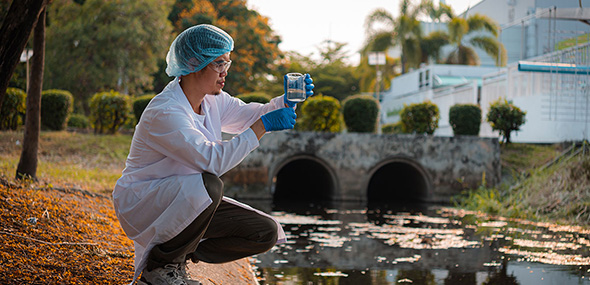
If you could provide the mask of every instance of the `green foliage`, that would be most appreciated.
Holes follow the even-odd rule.
[[[336,133],[341,131],[342,127],[342,121],[340,111],[340,104],[338,100],[332,97],[318,95],[320,96],[309,97],[301,106],[301,111],[302,115],[299,121],[299,130],[308,131],[329,132]]]
[[[43,128],[56,131],[65,129],[68,118],[73,108],[73,97],[71,93],[65,90],[52,89],[50,90],[46,90],[42,92],[41,103],[41,123]]]
[[[343,115],[348,131],[353,132],[357,132],[374,133],[376,130],[379,111],[379,103],[372,96],[364,95],[353,95],[343,102]]]
[[[524,124],[526,120],[525,119],[526,112],[522,111],[521,109],[509,102],[505,99],[500,99],[496,101],[491,103],[489,111],[487,115],[487,120],[490,124],[493,130],[499,131],[500,135],[504,137],[504,143],[510,143],[511,132],[520,130],[520,126]]]
[[[136,121],[139,122],[142,114],[145,109],[151,100],[156,95],[152,94],[148,94],[135,98],[133,102],[133,111]]]
[[[286,59],[287,65],[276,69],[274,80],[268,82],[259,90],[264,90],[271,94],[281,94],[284,92],[283,87],[283,77],[285,73],[292,72],[309,73],[314,81],[314,94],[320,94],[333,97],[337,99],[341,102],[350,95],[358,93],[359,87],[359,76],[356,67],[350,65],[347,61],[348,56],[343,50],[345,44],[341,43],[333,42],[326,47],[322,47],[318,48],[318,52],[323,60],[318,62],[311,54],[306,56],[293,52],[287,53]]]
[[[75,96],[76,104],[81,103],[87,115],[90,111],[88,105],[90,97],[95,93],[102,90],[113,90],[125,93],[140,94],[152,87],[153,81],[152,74],[158,70],[158,59],[164,59],[170,43],[171,26],[167,18],[172,1],[168,0],[147,0],[129,1],[107,0],[87,0],[81,5],[68,0],[55,0],[48,7],[48,17],[52,23],[47,27],[44,86],[48,88],[57,88],[69,90]]]
[[[243,101],[243,102],[248,103],[255,102],[264,104],[270,102],[271,98],[268,94],[261,92],[250,92],[252,93],[248,93],[240,94],[239,96],[235,96]]]
[[[438,123],[440,116],[438,107],[433,102],[425,101],[427,102],[411,104],[406,106],[405,105],[400,114],[403,129],[404,133],[433,134],[438,127]]]
[[[475,48],[481,49],[491,57],[496,60],[496,65],[501,66],[506,65],[507,55],[504,45],[497,39],[500,28],[496,22],[487,16],[476,13],[466,18],[462,17],[454,17],[448,24],[448,33],[450,42],[454,46],[454,50],[447,56],[446,63],[452,64],[480,65],[480,60],[476,52]],[[467,35],[479,34],[474,36]]]
[[[383,134],[399,134],[404,133],[403,131],[403,127],[401,121],[400,122],[392,123],[383,125],[381,128]]]
[[[464,192],[461,196],[455,197],[454,201],[456,205],[460,207],[468,210],[485,212],[489,214],[496,215],[503,211],[503,203],[506,198],[502,194],[498,189],[494,188],[486,188],[485,186],[481,186],[477,189]]]
[[[23,124],[23,120],[26,110],[26,95],[24,91],[20,89],[14,88],[7,88],[7,89],[0,113],[0,130],[16,130],[18,126]]]
[[[108,133],[113,134],[117,132],[119,128],[125,124],[129,116],[130,109],[127,96],[115,91],[108,92],[101,92],[97,93],[91,98],[90,103],[91,112],[90,121],[95,133],[100,134]]]
[[[312,76],[315,87],[313,92],[317,94],[321,93],[325,96],[330,96],[342,101],[351,95],[357,93],[359,89],[358,84],[359,80],[353,68],[348,66],[339,66],[334,64],[319,67],[309,72]]]
[[[354,67],[346,63],[348,56],[343,50],[346,44],[336,42],[332,42],[319,48],[320,57],[324,60],[317,64],[312,64],[313,68],[301,73],[311,73],[315,86],[314,93],[333,97],[342,102],[349,96],[359,92],[359,77]]]
[[[88,128],[90,125],[88,118],[82,114],[72,114],[69,118],[67,123],[68,127],[84,129]]]
[[[227,81],[232,83],[225,86],[224,90],[231,94],[238,94],[261,89],[259,83],[268,74],[273,74],[277,77],[285,72],[278,72],[276,62],[282,59],[283,55],[278,46],[281,41],[280,36],[276,35],[269,25],[268,19],[254,10],[249,9],[246,1],[226,0],[201,0],[197,1],[175,0],[169,18],[173,23],[175,32],[179,33],[185,29],[197,24],[212,24],[218,26],[232,36],[235,42],[235,48],[232,52],[232,65],[227,77]]]
[[[479,133],[481,122],[482,117],[481,110],[478,105],[470,104],[456,104],[451,107],[449,111],[449,122],[452,128],[455,135],[472,135],[477,136]]]

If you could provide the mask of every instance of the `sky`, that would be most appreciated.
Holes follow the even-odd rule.
[[[395,17],[399,15],[399,0],[306,0],[288,1],[266,0],[247,0],[248,7],[257,11],[262,15],[269,18],[271,28],[282,37],[282,42],[279,46],[282,51],[296,51],[304,55],[317,54],[320,46],[325,45],[327,40],[348,44],[344,47],[350,56],[350,62],[356,64],[360,59],[358,52],[361,48],[365,40],[365,30],[364,25],[366,17],[377,8],[383,8]],[[480,2],[482,0],[445,0],[452,7],[456,14],[460,13]],[[414,0],[416,4],[420,0]]]

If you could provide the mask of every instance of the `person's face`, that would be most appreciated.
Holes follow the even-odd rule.
[[[230,59],[230,53],[226,53],[216,59],[206,67],[199,71],[201,80],[201,84],[206,88],[208,94],[216,95],[221,93],[221,91],[225,84],[225,78],[228,73],[228,69],[231,62]]]

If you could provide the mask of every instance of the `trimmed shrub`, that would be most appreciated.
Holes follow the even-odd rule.
[[[106,133],[113,134],[117,132],[120,127],[124,125],[129,117],[130,108],[127,96],[115,91],[108,92],[101,92],[97,93],[91,98],[90,103],[91,112],[90,119],[91,125],[94,129],[95,134],[102,134]]]
[[[301,117],[298,124],[299,126],[298,130],[307,131],[330,132],[334,133],[342,131],[342,121],[340,111],[341,106],[339,102],[336,98],[329,96],[320,96],[309,97],[301,106]]]
[[[349,132],[353,132],[374,133],[377,128],[377,123],[379,112],[379,102],[371,96],[367,95],[355,95],[349,97],[344,101],[342,110],[344,121]]]
[[[427,101],[422,103],[416,103],[408,105],[406,104],[400,113],[400,116],[404,133],[433,134],[438,127],[438,123],[440,116],[438,107],[432,102]]]
[[[456,104],[451,107],[449,111],[449,122],[452,128],[455,135],[472,135],[476,136],[479,134],[482,116],[480,107],[478,105],[470,104]]]
[[[516,106],[509,102],[505,99],[500,99],[490,104],[490,108],[486,119],[490,124],[493,130],[498,130],[500,135],[504,137],[504,143],[510,143],[510,139],[512,131],[519,131],[521,126],[526,122],[525,117],[526,113]]]
[[[68,123],[67,122],[68,127],[85,129],[89,127],[90,126],[88,118],[82,114],[73,114],[69,116]]]
[[[145,109],[151,100],[156,95],[152,94],[146,94],[148,95],[143,95],[138,97],[134,99],[133,104],[133,112],[137,122],[139,122],[142,114]]]
[[[18,126],[24,124],[24,117],[26,110],[26,94],[23,90],[16,88],[12,88],[8,87],[6,91],[5,97],[0,112],[0,130],[16,130]]]
[[[403,133],[403,129],[401,121],[400,122],[392,123],[383,125],[381,128],[383,134],[399,134]]]
[[[264,104],[270,102],[271,98],[268,94],[261,92],[253,92],[249,93],[245,93],[237,96],[235,97],[240,99],[246,103],[256,102]]]
[[[41,123],[43,128],[56,131],[65,130],[68,117],[71,113],[73,108],[73,97],[71,93],[65,90],[52,89],[50,90],[46,90],[42,92],[41,103]]]

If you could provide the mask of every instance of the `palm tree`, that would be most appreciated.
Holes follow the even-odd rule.
[[[454,13],[451,6],[441,3],[437,7],[432,0],[423,0],[420,5],[420,8],[426,16],[428,16],[432,22],[440,23],[438,22],[444,22],[443,18],[446,16],[448,20],[449,20],[455,17]]]
[[[451,43],[455,48],[447,57],[446,63],[451,64],[480,65],[480,60],[474,48],[475,47],[480,48],[490,56],[496,59],[496,66],[505,66],[507,57],[505,49],[502,43],[497,40],[499,28],[495,21],[486,16],[476,13],[467,18],[457,17],[452,18],[448,25],[449,33],[449,39]],[[467,35],[480,31],[489,32],[492,36],[480,34],[468,38]]]
[[[435,7],[432,0],[423,0],[419,6],[412,6],[410,0],[405,0],[400,3],[400,16],[394,19],[385,9],[378,9],[368,16],[366,23],[366,27],[369,39],[363,52],[374,51],[384,51],[391,47],[399,45],[402,49],[401,62],[402,74],[406,72],[409,68],[415,68],[419,67],[421,63],[427,63],[431,61],[440,62],[440,52],[441,48],[449,43],[449,37],[444,31],[436,31],[424,36],[418,16],[423,15],[427,16],[434,22],[439,22],[454,18],[452,9],[449,5],[441,4]],[[374,31],[373,26],[380,23],[385,29]]]
[[[377,9],[366,18],[366,28],[369,38],[366,47],[373,48],[372,51],[384,51],[388,48],[393,46],[400,45],[402,50],[401,59],[402,74],[406,72],[406,67],[415,67],[419,66],[421,58],[420,40],[422,36],[422,31],[417,17],[420,12],[419,7],[412,7],[410,0],[403,0],[400,5],[400,17],[394,18],[389,12],[384,9]],[[382,25],[386,28],[376,31],[372,28],[378,24]]]

